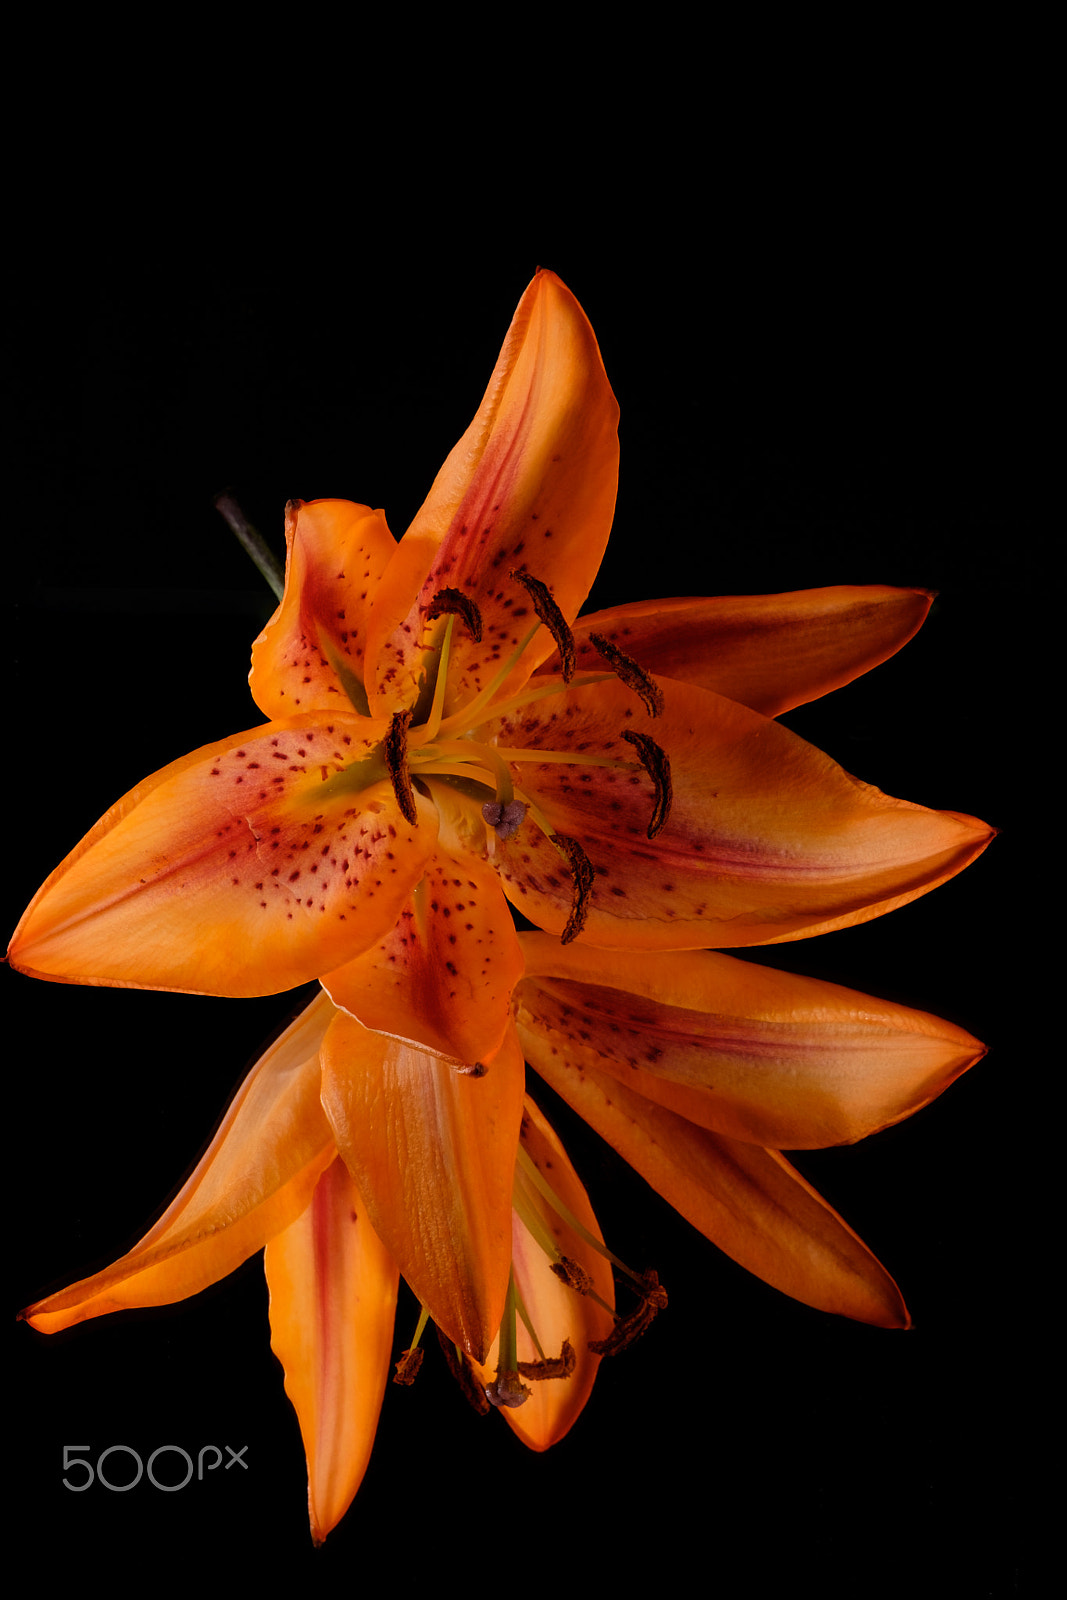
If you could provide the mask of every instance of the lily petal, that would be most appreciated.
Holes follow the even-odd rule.
[[[510,1020],[512,992],[524,966],[513,920],[493,866],[464,848],[449,829],[446,810],[438,850],[393,929],[372,950],[321,981],[335,1002],[367,1027],[468,1066],[488,1059],[499,1047]],[[451,798],[445,789],[439,814]]]
[[[285,1371],[285,1389],[298,1415],[308,1466],[310,1524],[313,1541],[319,1546],[346,1513],[367,1469],[389,1372],[399,1272],[372,1229],[360,1196],[339,1157],[322,1173],[310,1204],[300,1217],[266,1246],[265,1267],[270,1293],[271,1344]]]
[[[366,950],[395,922],[434,847],[438,823],[434,808],[417,794],[418,826],[405,821],[377,751],[389,724],[345,716],[325,725],[311,716],[270,724],[202,748],[162,769],[118,801],[46,881],[19,924],[8,952],[12,965],[32,975],[62,981],[243,996],[277,993],[319,976]]]
[[[868,920],[926,893],[963,869],[985,848],[995,831],[973,818],[895,800],[850,775],[783,726],[723,697],[669,680],[660,680],[666,708],[654,721],[643,715],[629,690],[614,680],[551,697],[549,716],[535,704],[494,724],[500,747],[526,747],[516,778],[540,808],[552,831],[578,841],[595,874],[584,939],[598,946],[673,949],[785,942]],[[570,874],[547,839],[528,824],[495,854],[506,894],[517,908],[544,929],[557,934],[567,926],[573,898]],[[652,788],[620,731],[641,727],[669,754],[674,800],[668,822],[650,844],[645,834],[654,803]],[[536,763],[537,747],[563,752],[574,760]],[[592,757],[631,765],[629,770],[586,764]]]
[[[610,1312],[590,1297],[567,1287],[551,1269],[550,1258],[515,1210],[513,1217],[513,1271],[515,1284],[540,1343],[540,1353],[521,1318],[517,1328],[518,1360],[534,1364],[541,1356],[556,1358],[567,1340],[574,1352],[575,1368],[569,1377],[530,1381],[530,1397],[522,1407],[501,1409],[501,1415],[521,1440],[534,1451],[544,1451],[565,1436],[579,1416],[590,1396],[601,1357],[589,1349],[589,1341],[606,1339],[614,1326]],[[529,1096],[525,1098],[521,1140],[523,1149],[567,1210],[598,1240],[602,1236],[586,1192],[556,1134]],[[522,1210],[534,1216],[540,1229],[562,1256],[581,1265],[601,1300],[614,1307],[614,1277],[605,1256],[576,1234],[547,1200],[517,1169],[516,1193],[522,1188]],[[497,1373],[500,1339],[496,1339],[484,1366],[474,1365],[482,1386],[492,1383]]]
[[[599,670],[601,660],[589,636],[602,635],[651,673],[683,681],[738,701],[771,718],[847,684],[893,655],[913,637],[927,616],[933,597],[929,591],[878,586],[839,586],[772,595],[663,600],[628,604],[579,618],[574,627],[578,671]],[[550,658],[541,670],[559,671],[558,658]]]
[[[554,273],[539,270],[521,300],[477,415],[438,473],[428,497],[407,532],[375,598],[367,651],[378,673],[370,689],[370,707],[377,714],[414,706],[426,653],[441,626],[424,624],[427,605],[442,588],[458,589],[477,605],[483,623],[480,643],[456,629],[446,714],[471,698],[490,680],[536,620],[525,589],[508,577],[513,569],[525,570],[548,585],[566,619],[573,619],[588,593],[603,556],[614,511],[618,471],[618,410],[592,330],[576,299]],[[507,684],[514,690],[554,645],[546,633],[540,655],[528,651]]]
[[[323,1045],[323,1103],[339,1149],[362,1194],[374,1228],[410,1286],[443,1332],[475,1359],[483,1359],[498,1328],[506,1295],[511,1251],[511,1193],[522,1111],[523,1063],[512,1031],[480,1075],[464,1072],[426,1052],[372,1032],[343,1013],[335,1017]]]
[[[560,1056],[543,1049],[536,1035],[520,1025],[519,1036],[531,1061],[545,1080],[649,1182],[652,1187],[727,1255],[777,1289],[813,1307],[886,1328],[907,1328],[911,1321],[896,1284],[859,1238],[779,1152],[724,1138],[650,1102],[618,1080],[587,1067],[571,1069]]]
[[[263,1056],[243,1083],[203,1158],[167,1210],[134,1249],[111,1266],[31,1306],[21,1315],[35,1327],[48,1334],[111,1311],[176,1302],[223,1278],[297,1218],[307,1208],[320,1175],[335,1157],[333,1138],[320,1103],[319,1048],[335,1011],[324,995],[310,1005]]]
[[[914,1114],[985,1054],[985,1047],[964,1031],[933,1016],[822,981],[788,974],[709,952],[641,953],[597,950],[578,944],[565,947],[544,934],[520,934],[528,974],[516,991],[520,1021],[540,1040],[537,1067],[545,1050],[558,1049],[573,1069],[589,1065],[623,1080],[638,1093],[711,1130],[736,1139],[775,1148],[804,1149],[853,1142]]]
[[[351,711],[367,712],[364,670],[367,620],[372,596],[397,548],[382,512],[343,500],[317,500],[306,504],[295,500],[286,509],[287,566],[284,599],[253,647],[250,685],[257,704],[268,717],[281,719],[315,710],[330,715]]]

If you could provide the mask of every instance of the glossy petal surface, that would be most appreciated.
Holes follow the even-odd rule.
[[[780,1291],[819,1309],[883,1327],[907,1327],[910,1320],[896,1284],[858,1236],[778,1152],[731,1140],[694,1125],[666,1108],[652,1104],[622,1082],[588,1067],[571,1069],[560,1056],[541,1050],[536,1036],[520,1025],[520,1039],[542,1077],[644,1177],[657,1192],[730,1257]]]
[[[441,626],[425,626],[425,611],[434,594],[446,587],[460,590],[478,605],[484,630],[479,644],[458,629],[446,713],[469,699],[486,684],[536,620],[526,591],[508,576],[513,569],[525,569],[550,587],[563,614],[572,620],[587,594],[602,559],[614,511],[618,471],[618,411],[590,325],[577,301],[553,273],[541,270],[523,295],[477,415],[441,468],[376,596],[368,653],[376,674],[369,704],[376,714],[414,705],[426,652]],[[547,634],[538,656],[528,655],[509,681],[514,688],[553,647]]]
[[[917,1112],[985,1053],[982,1045],[962,1030],[933,1016],[815,979],[799,977],[710,952],[657,953],[595,950],[579,944],[563,947],[544,934],[521,934],[528,972],[517,991],[520,1021],[538,1038],[538,1064],[544,1050],[558,1049],[572,1069],[588,1065],[622,1079],[639,1093],[705,1127],[729,1137],[776,1148],[801,1149],[853,1142]]]
[[[350,717],[323,724],[312,718],[274,723],[200,749],[156,773],[117,803],[49,878],[21,921],[11,945],[11,963],[32,975],[69,981],[243,996],[279,992],[328,972],[367,948],[394,924],[435,845],[437,813],[418,796],[419,826],[405,821],[376,751],[388,725]]]
[[[287,567],[285,593],[281,605],[254,645],[250,683],[256,702],[267,716],[279,719],[314,711],[330,716],[367,709],[364,681],[367,620],[375,592],[397,546],[381,512],[348,501],[322,500],[309,503],[292,502],[286,512]]]
[[[314,1542],[319,1545],[348,1509],[368,1465],[390,1366],[398,1282],[398,1271],[372,1229],[361,1199],[342,1161],[337,1157],[320,1177],[310,1204],[301,1216],[266,1246],[265,1265],[270,1294],[271,1344],[285,1371],[285,1388],[299,1419],[308,1466],[310,1524]]]
[[[369,1028],[389,1034],[469,1066],[487,1059],[498,1050],[510,1019],[512,991],[522,972],[522,957],[512,918],[495,872],[485,858],[465,849],[451,831],[446,829],[447,844],[443,841],[395,926],[373,950],[322,980],[333,1000]]]
[[[226,1276],[305,1210],[321,1173],[335,1156],[332,1134],[320,1104],[319,1048],[334,1011],[324,996],[312,1003],[256,1064],[236,1096],[202,1160],[168,1209],[132,1251],[108,1268],[30,1307],[23,1315],[36,1328],[50,1333],[110,1311],[179,1301]]]
[[[342,1013],[332,1023],[323,1046],[323,1102],[340,1151],[364,1198],[375,1229],[411,1287],[441,1329],[474,1358],[483,1360],[501,1320],[510,1258],[512,1180],[522,1112],[523,1063],[512,1033],[481,1075],[464,1072],[426,1052],[371,1032]]]
[[[529,1382],[530,1397],[521,1408],[502,1408],[500,1414],[521,1440],[536,1452],[545,1450],[565,1436],[579,1416],[591,1392],[601,1357],[588,1348],[590,1340],[604,1340],[613,1328],[612,1316],[592,1299],[567,1287],[551,1269],[549,1256],[516,1210],[513,1215],[512,1251],[514,1280],[545,1357],[555,1359],[568,1339],[576,1360],[572,1376]],[[568,1211],[596,1238],[602,1238],[589,1198],[556,1134],[529,1096],[525,1098],[521,1146]],[[608,1261],[573,1230],[518,1167],[516,1171],[516,1189],[527,1217],[532,1213],[542,1234],[561,1255],[581,1265],[602,1300],[614,1306],[614,1280]],[[517,1327],[518,1360],[536,1363],[540,1355],[521,1317]],[[493,1382],[497,1369],[500,1340],[495,1340],[485,1367],[474,1366],[482,1385]]]
[[[579,671],[599,670],[600,658],[588,636],[600,634],[654,674],[682,681],[738,701],[771,718],[847,684],[896,653],[915,634],[924,621],[933,598],[927,591],[876,586],[839,586],[772,595],[641,601],[581,617],[574,628]],[[558,670],[558,663],[550,659],[543,670]]]
[[[659,949],[778,943],[866,921],[922,895],[962,870],[990,841],[992,829],[958,813],[934,812],[891,797],[856,779],[784,727],[720,696],[664,679],[665,710],[651,719],[631,692],[614,679],[531,705],[493,725],[502,747],[524,746],[532,757],[517,763],[518,781],[540,807],[553,831],[576,839],[596,874],[584,940],[601,946]],[[548,840],[529,825],[498,848],[496,857],[508,897],[523,914],[553,934],[564,930],[572,903],[571,877]],[[669,821],[651,842],[646,835],[655,795],[621,734],[635,729],[660,743],[670,758],[674,795]],[[571,754],[576,764],[535,762],[538,747]],[[590,756],[631,763],[629,771],[579,763]]]

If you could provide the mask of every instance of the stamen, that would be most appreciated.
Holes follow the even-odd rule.
[[[459,615],[463,621],[470,639],[475,643],[480,643],[482,639],[482,621],[479,610],[475,602],[455,588],[446,588],[437,592],[431,600],[425,612],[425,620],[432,620],[443,615]]]
[[[392,1381],[401,1386],[410,1386],[414,1383],[422,1364],[425,1353],[421,1348],[413,1347],[402,1352],[401,1357],[395,1364],[396,1369]]]
[[[621,681],[639,695],[649,715],[654,717],[662,712],[664,704],[663,692],[648,673],[635,661],[601,635],[592,632],[589,637],[591,643]]]
[[[383,753],[398,805],[404,818],[413,825],[417,825],[418,818],[413,791],[407,765],[407,730],[413,717],[410,710],[394,712],[389,731],[383,743]]]
[[[584,1297],[592,1292],[593,1280],[581,1265],[571,1258],[561,1257],[559,1261],[550,1264],[550,1270],[568,1287]]]
[[[550,836],[550,841],[566,860],[573,876],[573,896],[571,913],[561,937],[561,943],[565,945],[573,941],[581,932],[586,923],[594,876],[594,869],[585,851],[577,841],[558,833]]]
[[[573,635],[547,585],[527,572],[516,570],[508,575],[522,584],[529,594],[539,619],[551,632],[561,660],[561,673],[565,683],[569,683],[574,672],[576,657]]]
[[[530,1362],[519,1362],[517,1368],[519,1375],[532,1381],[542,1381],[551,1379],[568,1378],[573,1375],[576,1364],[576,1356],[569,1340],[564,1337],[559,1358],[547,1358]]]
[[[477,1381],[465,1357],[458,1347],[444,1335],[438,1326],[437,1331],[438,1339],[451,1375],[455,1379],[467,1401],[479,1415],[487,1415],[491,1409],[481,1385]]]
[[[409,1386],[413,1384],[422,1364],[425,1352],[420,1348],[420,1340],[430,1317],[427,1308],[420,1304],[420,1315],[411,1347],[401,1353],[401,1359],[397,1362],[393,1382],[402,1386]]]
[[[659,833],[668,820],[673,800],[673,792],[669,759],[663,748],[648,736],[629,730],[623,730],[622,738],[633,745],[641,762],[656,788],[656,803],[647,828],[647,837],[651,840]]]
[[[436,738],[442,722],[444,701],[446,692],[454,619],[450,614],[447,620],[437,662],[437,671],[430,711],[425,726],[420,732],[420,742]]]
[[[594,1353],[604,1356],[616,1354],[627,1348],[650,1326],[658,1311],[665,1308],[667,1304],[666,1290],[659,1284],[658,1275],[651,1268],[643,1277],[643,1289],[639,1290],[644,1296],[642,1302],[628,1317],[618,1319],[612,1332],[603,1340],[589,1341],[588,1348]]]

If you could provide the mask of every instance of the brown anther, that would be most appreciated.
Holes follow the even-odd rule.
[[[404,818],[415,826],[418,820],[414,794],[407,765],[407,730],[412,720],[412,713],[406,710],[394,712],[390,727],[383,744],[383,753],[398,805]]]
[[[482,1387],[477,1381],[466,1358],[459,1350],[457,1346],[444,1335],[439,1327],[435,1329],[450,1372],[459,1386],[464,1397],[479,1415],[489,1414],[490,1406]]]
[[[656,1270],[651,1268],[640,1275],[641,1287],[640,1292],[647,1304],[653,1306],[656,1311],[664,1309],[668,1306],[668,1298],[666,1289],[660,1282]]]
[[[650,1325],[659,1311],[667,1306],[667,1292],[659,1282],[657,1273],[651,1269],[642,1275],[636,1290],[642,1297],[642,1301],[630,1315],[624,1318],[618,1318],[612,1331],[604,1340],[590,1341],[588,1347],[592,1352],[605,1356],[619,1353],[629,1347]]]
[[[421,1347],[415,1347],[402,1352],[401,1358],[396,1362],[396,1369],[392,1382],[402,1386],[410,1386],[414,1383],[422,1364],[425,1352]]]
[[[555,834],[550,836],[550,841],[565,858],[571,871],[573,880],[573,898],[570,916],[561,936],[561,943],[565,945],[573,941],[581,932],[586,922],[594,877],[594,869],[582,846],[567,836]]]
[[[425,613],[426,620],[432,620],[443,615],[458,615],[462,620],[470,639],[475,643],[480,643],[482,639],[482,621],[480,612],[475,602],[455,588],[446,588],[437,592],[430,601]]]
[[[514,1371],[498,1370],[497,1376],[494,1382],[485,1386],[485,1397],[491,1406],[511,1409],[521,1407],[530,1397],[531,1391],[520,1382],[518,1373]]]
[[[564,1338],[559,1357],[527,1362],[517,1362],[518,1374],[531,1381],[543,1381],[553,1379],[568,1378],[573,1375],[576,1364],[576,1358],[574,1350],[568,1339]]]
[[[550,1270],[567,1286],[581,1295],[588,1295],[593,1287],[593,1280],[579,1263],[568,1257],[561,1257],[558,1262],[550,1263]]]
[[[650,840],[658,834],[667,822],[673,801],[673,791],[669,759],[662,747],[646,735],[625,729],[622,733],[623,739],[634,746],[638,757],[656,788],[656,802],[647,829],[647,836]]]
[[[569,683],[575,668],[576,654],[573,636],[565,619],[546,584],[524,571],[511,571],[509,576],[522,584],[529,594],[540,622],[548,628],[554,639],[561,662],[561,674],[565,683]]]
[[[454,1070],[460,1075],[464,1075],[476,1078],[484,1077],[488,1071],[488,1067],[483,1062],[476,1062],[471,1064],[465,1064],[457,1066]]]
[[[592,644],[618,678],[641,698],[649,715],[655,717],[663,711],[664,697],[662,691],[651,676],[637,663],[600,634],[592,633],[588,636]]]

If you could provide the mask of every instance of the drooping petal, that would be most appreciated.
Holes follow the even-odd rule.
[[[22,1315],[37,1329],[51,1333],[110,1311],[178,1302],[224,1277],[305,1211],[320,1175],[335,1157],[334,1139],[321,1106],[319,1049],[335,1010],[323,994],[312,1003],[261,1058],[238,1091],[206,1153],[171,1205],[133,1250],[110,1267],[28,1308]]]
[[[771,718],[841,687],[895,654],[922,626],[933,598],[928,591],[880,586],[838,586],[780,594],[637,602],[581,617],[574,626],[578,671],[598,671],[601,659],[589,636],[600,634],[651,673],[689,683],[740,702]],[[559,659],[549,658],[542,671],[559,671]]]
[[[983,850],[995,831],[975,819],[951,812],[936,812],[893,798],[854,778],[792,732],[731,700],[669,680],[660,680],[666,708],[655,720],[645,715],[635,695],[615,679],[541,700],[494,723],[500,746],[514,763],[516,782],[537,803],[553,832],[575,839],[592,863],[594,879],[584,936],[587,943],[608,947],[676,949],[778,943],[862,922],[921,896],[960,871]],[[574,897],[570,873],[553,845],[527,821],[520,833],[500,844],[495,857],[507,895],[523,914],[553,934],[565,929]],[[666,826],[649,842],[646,830],[655,805],[652,784],[622,734],[635,729],[656,741],[669,755],[674,801]],[[563,753],[570,760],[537,763],[538,747]],[[588,764],[601,758],[629,768]]]
[[[588,1065],[619,1078],[642,1095],[717,1133],[773,1148],[803,1149],[853,1142],[910,1115],[928,1103],[985,1053],[983,1046],[964,1031],[933,1016],[818,980],[791,975],[710,952],[607,952],[529,932],[520,936],[528,973],[516,992],[521,1022],[539,1042],[530,1064],[538,1069],[546,1051],[560,1050],[573,1070]]]
[[[322,1175],[307,1210],[266,1246],[265,1267],[270,1293],[271,1344],[285,1371],[285,1388],[299,1419],[308,1467],[310,1525],[313,1541],[318,1546],[344,1516],[362,1480],[369,1461],[390,1366],[399,1271],[375,1235],[358,1192],[343,1162],[337,1157]]]
[[[441,627],[424,623],[427,605],[442,588],[458,589],[477,605],[483,623],[480,644],[456,629],[446,713],[468,700],[492,678],[536,619],[525,589],[508,575],[518,568],[547,584],[565,617],[572,620],[585,598],[602,559],[614,511],[618,470],[618,411],[591,327],[573,295],[552,272],[539,271],[522,298],[477,415],[440,470],[375,597],[367,655],[378,671],[369,696],[375,714],[414,706],[425,654]],[[538,654],[532,652],[508,682],[514,689],[553,646],[545,634]]]
[[[511,1192],[522,1107],[523,1062],[512,1032],[481,1074],[465,1072],[432,1055],[366,1029],[345,1014],[337,1015],[323,1045],[323,1103],[340,1151],[363,1196],[373,1226],[413,1290],[443,1332],[476,1359],[483,1359],[500,1322],[507,1287],[511,1240]]]
[[[417,794],[418,826],[403,818],[378,751],[389,724],[349,716],[322,723],[312,716],[273,723],[207,746],[162,769],[118,801],[47,880],[18,925],[9,954],[12,965],[34,976],[63,981],[243,996],[277,993],[328,972],[370,947],[395,921],[434,848],[437,826],[435,809]]]
[[[487,1059],[498,1050],[511,1017],[511,993],[522,972],[523,962],[512,918],[495,871],[483,856],[472,853],[449,825],[449,790],[441,788],[441,833],[436,854],[394,927],[372,950],[322,980],[334,1001],[371,1029],[397,1037],[469,1066]]]
[[[321,500],[308,503],[291,502],[286,511],[287,566],[283,601],[253,647],[250,685],[257,704],[267,717],[282,719],[315,710],[331,715],[367,709],[364,676],[367,619],[374,592],[397,547],[382,512],[343,500]]]
[[[777,1289],[813,1307],[886,1328],[906,1328],[911,1321],[896,1284],[860,1239],[779,1152],[716,1135],[649,1101],[623,1083],[586,1065],[572,1070],[560,1055],[539,1051],[539,1039],[520,1024],[520,1040],[546,1081],[648,1181],[652,1187],[727,1255]]]
[[[517,1326],[518,1359],[525,1363],[557,1359],[567,1340],[574,1355],[574,1371],[568,1376],[529,1381],[530,1397],[522,1407],[501,1409],[501,1414],[521,1440],[535,1451],[544,1451],[564,1437],[576,1421],[590,1396],[601,1357],[589,1349],[589,1341],[606,1339],[614,1324],[610,1312],[588,1295],[579,1294],[551,1270],[551,1258],[516,1210],[513,1215],[513,1269],[515,1284],[540,1345],[539,1351],[521,1317]],[[556,1134],[529,1096],[525,1100],[521,1140],[523,1149],[564,1207],[598,1240],[602,1237],[586,1192]],[[559,1254],[583,1268],[597,1294],[609,1307],[614,1305],[614,1279],[607,1259],[571,1229],[537,1188],[516,1169],[517,1204]],[[474,1364],[479,1382],[486,1386],[496,1378],[500,1343],[496,1338],[485,1365]]]

